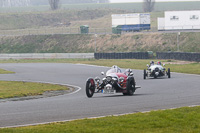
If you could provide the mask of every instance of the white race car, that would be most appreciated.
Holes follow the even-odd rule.
[[[161,62],[159,62],[156,64],[155,65],[153,61],[152,60],[149,66],[147,63],[147,67],[149,68],[145,69],[144,68],[144,72],[143,76],[144,74],[144,79],[146,79],[146,77],[154,77],[155,78],[164,76],[168,76],[168,78],[171,78],[170,69],[169,67],[167,71],[166,70],[163,66],[165,66],[164,64],[162,67]]]

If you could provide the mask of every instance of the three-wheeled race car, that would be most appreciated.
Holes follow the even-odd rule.
[[[91,98],[92,97],[94,93],[100,93],[109,94],[122,93],[125,95],[133,95],[136,89],[141,87],[136,87],[136,83],[131,69],[127,69],[126,71],[122,72],[122,70],[117,66],[112,66],[111,69],[110,69],[106,72],[106,76],[101,81],[99,77],[94,78],[96,79],[90,78],[88,78],[86,82],[86,93],[87,97]],[[102,75],[104,75],[104,72],[102,72]]]
[[[157,64],[153,64],[155,63],[152,61],[151,61],[149,66],[147,63],[147,69],[144,69],[144,73],[143,74],[145,80],[147,76],[148,77],[152,77],[155,78],[164,76],[168,76],[168,78],[171,78],[170,69],[169,67],[167,71],[166,72],[166,68],[162,67],[166,65],[165,64],[162,66],[161,62],[158,61]]]

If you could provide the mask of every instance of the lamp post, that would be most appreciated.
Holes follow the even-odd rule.
[[[97,45],[96,47],[97,43],[97,34],[95,34],[95,47],[94,51],[96,54],[97,50]]]
[[[177,50],[179,53],[179,40],[180,32],[178,32],[177,35]]]

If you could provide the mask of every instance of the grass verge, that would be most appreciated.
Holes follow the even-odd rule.
[[[0,74],[10,74],[15,72],[4,70],[5,69],[0,69]]]
[[[11,98],[16,97],[33,96],[37,95],[41,95],[45,92],[48,91],[65,90],[66,90],[70,89],[65,86],[59,85],[47,84],[41,83],[25,82],[9,81],[0,81],[0,99]]]
[[[146,69],[146,64],[150,64],[148,63],[153,59],[145,60],[127,59],[120,59],[122,60],[117,59],[103,60],[105,59],[100,60],[92,59],[39,59],[21,60],[15,60],[12,59],[8,60],[0,60],[0,63],[77,63],[93,65],[106,66],[110,67],[113,65],[118,65],[119,67],[126,68],[137,69],[141,70]],[[173,64],[179,61],[171,60],[160,60],[161,62],[165,62],[166,64],[165,68],[170,68],[172,72],[184,73],[193,74],[200,74],[200,63],[179,64]],[[154,60],[155,62],[158,60]]]
[[[139,113],[127,115],[119,116],[118,117],[114,116],[107,117],[103,118],[91,119],[77,120],[69,122],[64,122],[54,123],[43,125],[32,126],[15,128],[10,128],[0,129],[0,133],[7,133],[9,132],[16,133],[62,133],[70,132],[76,133],[74,132],[81,133],[79,132],[86,133],[111,133],[109,132],[120,133],[124,132],[129,133],[161,133],[200,133],[200,107],[196,107],[188,108],[190,107],[181,108],[170,110],[165,110],[153,111],[146,113]]]

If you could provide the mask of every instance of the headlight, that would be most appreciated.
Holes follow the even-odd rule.
[[[159,72],[159,68],[157,66],[155,69],[155,72]]]
[[[112,78],[113,77],[108,76],[107,78],[106,76],[106,80],[109,82],[111,82]]]
[[[106,78],[104,78],[101,80],[105,83],[106,82]]]
[[[124,77],[120,77],[119,80],[120,82],[124,82]]]
[[[113,77],[112,80],[116,82],[119,80],[115,77]]]
[[[95,80],[98,84],[100,82],[100,78],[98,77],[96,77]]]

